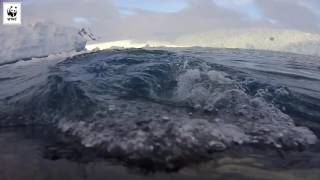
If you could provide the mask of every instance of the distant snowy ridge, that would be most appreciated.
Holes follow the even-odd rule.
[[[320,34],[313,33],[309,33],[298,31],[291,30],[273,29],[267,29],[257,28],[255,29],[247,29],[225,30],[213,31],[205,33],[201,33],[179,37],[173,42],[178,46],[198,46],[203,47],[226,48],[255,49],[260,50],[269,50],[276,51],[289,52],[301,54],[314,55],[320,55]]]
[[[143,41],[125,40],[120,40],[118,41],[113,41],[107,42],[95,43],[87,44],[86,48],[87,50],[104,49],[110,49],[117,48],[115,49],[128,48],[138,48],[157,47],[183,47],[181,46],[177,46],[168,42],[160,41]]]
[[[1,44],[0,53],[0,64],[8,63],[27,58],[49,56],[47,55],[53,54],[84,50],[87,42],[88,38],[85,37],[85,30],[82,31],[75,28],[62,26],[51,23],[43,22],[31,25],[23,26],[1,26],[0,31],[0,40]]]
[[[203,33],[198,33],[179,37],[171,41],[155,41],[157,40],[149,41],[127,40],[107,42],[93,44],[93,42],[85,47],[89,50],[97,49],[122,48],[133,48],[156,47],[193,47],[195,46],[200,47],[223,48],[236,48],[243,49],[266,50],[295,53],[299,54],[314,55],[320,56],[320,34],[312,33],[308,33],[299,31],[280,29],[255,28],[251,29],[242,29],[224,30],[220,30]]]

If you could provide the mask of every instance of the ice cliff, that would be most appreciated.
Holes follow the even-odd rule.
[[[8,63],[14,61],[27,58],[38,57],[46,56],[50,54],[54,54],[63,52],[80,51],[84,49],[86,44],[87,38],[84,37],[82,32],[75,28],[62,26],[51,23],[42,22],[30,25],[14,26],[8,26],[0,25],[0,43],[1,41],[0,50],[0,64]]]

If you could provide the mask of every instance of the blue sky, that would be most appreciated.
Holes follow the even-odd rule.
[[[124,10],[131,11],[142,10],[155,12],[166,13],[172,13],[177,12],[183,9],[188,5],[186,1],[180,0],[174,0],[170,1],[166,0],[114,0],[115,5],[121,9],[126,9]]]

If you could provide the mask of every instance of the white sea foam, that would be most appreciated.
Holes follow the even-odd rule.
[[[296,126],[293,120],[274,106],[259,97],[252,97],[245,93],[226,73],[212,70],[204,71],[197,69],[190,69],[177,76],[178,83],[171,101],[193,108],[193,113],[183,108],[176,108],[161,104],[136,100],[128,101],[119,99],[108,101],[109,105],[98,112],[99,116],[90,117],[95,121],[89,120],[84,121],[70,120],[60,120],[59,125],[60,129],[79,137],[85,147],[104,147],[106,151],[112,154],[120,154],[130,159],[138,159],[148,157],[157,161],[166,161],[188,155],[196,156],[205,152],[220,151],[234,145],[251,144],[257,144],[277,148],[291,148],[304,147],[315,143],[319,140],[308,128]],[[164,154],[157,158],[157,153]],[[104,118],[103,114],[107,114]]]

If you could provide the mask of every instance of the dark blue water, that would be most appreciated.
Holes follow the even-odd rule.
[[[250,90],[251,88],[259,89],[261,85],[270,88],[280,86],[287,88],[291,91],[290,99],[276,99],[277,97],[268,96],[277,104],[281,104],[288,107],[285,112],[294,117],[300,119],[304,122],[307,121],[311,123],[319,121],[320,109],[319,103],[320,101],[320,58],[316,56],[312,56],[287,53],[283,53],[268,51],[243,50],[213,49],[199,48],[193,53],[194,49],[186,49],[181,51],[181,52],[204,60],[208,62],[212,62],[232,69],[231,73],[237,77],[251,79],[254,83],[249,85]]]
[[[66,59],[53,57],[34,59],[0,66],[0,128],[44,125],[56,129],[59,133],[69,135],[83,147],[98,150],[109,157],[114,157],[131,164],[152,166],[157,169],[173,169],[200,162],[210,161],[216,153],[227,151],[241,147],[252,147],[267,151],[271,149],[282,152],[293,151],[308,151],[317,145],[320,132],[320,57],[263,51],[192,48],[188,49],[150,49],[108,50],[74,56]]]

